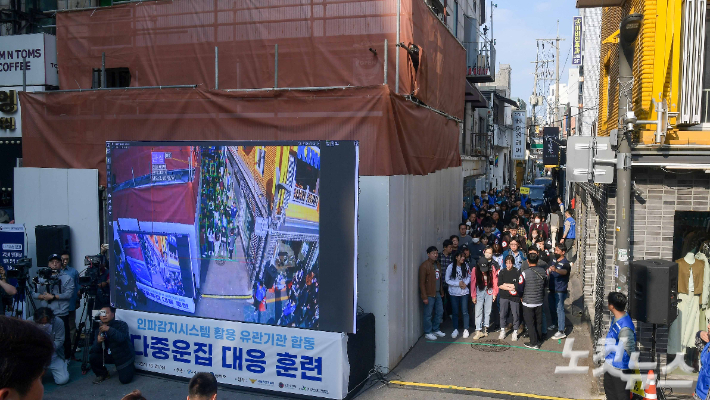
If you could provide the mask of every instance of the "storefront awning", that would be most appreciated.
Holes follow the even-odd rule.
[[[472,103],[472,108],[489,108],[488,102],[479,89],[467,81],[465,81],[465,101]]]
[[[500,100],[514,107],[519,107],[518,103],[511,99],[503,96],[497,93],[494,95]]]

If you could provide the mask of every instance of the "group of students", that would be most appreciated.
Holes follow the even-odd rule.
[[[550,236],[550,228],[543,213],[535,213],[517,197],[512,198],[513,204],[509,212],[507,202],[482,206],[484,200],[488,202],[490,195],[486,193],[486,199],[475,197],[473,205],[480,210],[467,216],[459,226],[459,234],[444,240],[441,253],[434,245],[426,249],[427,259],[419,266],[419,282],[421,299],[424,304],[424,329],[427,340],[434,340],[445,335],[439,328],[445,314],[451,317],[453,324],[452,338],[457,338],[462,324],[464,340],[470,336],[470,308],[474,311],[475,334],[472,339],[477,340],[488,336],[489,331],[499,330],[498,338],[503,340],[512,329],[512,340],[516,342],[521,335],[531,338],[523,345],[538,349],[550,330],[556,329],[553,339],[566,338],[565,327],[564,302],[567,296],[571,265],[567,258],[569,247],[574,239],[573,232],[575,228],[573,222],[565,221],[564,232],[554,244]],[[568,210],[565,215],[571,220],[572,212]]]

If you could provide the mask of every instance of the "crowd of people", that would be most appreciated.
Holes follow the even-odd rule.
[[[202,153],[201,174],[202,178],[199,220],[200,228],[200,241],[202,257],[218,256],[223,259],[233,256],[236,231],[236,216],[237,212],[235,195],[232,187],[235,182],[231,172],[227,165],[226,153],[214,147],[208,147]]]
[[[421,299],[424,304],[424,329],[427,340],[435,340],[446,335],[439,329],[445,315],[450,316],[453,326],[451,337],[457,338],[462,327],[462,338],[467,339],[471,333],[470,324],[473,319],[475,332],[472,340],[479,340],[488,336],[489,332],[499,331],[498,339],[505,339],[510,332],[513,342],[522,336],[528,336],[527,347],[538,348],[549,332],[555,331],[552,340],[566,338],[564,302],[567,296],[569,278],[571,273],[576,226],[571,209],[564,210],[564,219],[557,215],[552,226],[544,209],[533,209],[530,201],[515,190],[506,189],[501,191],[482,191],[480,196],[475,196],[468,208],[465,203],[458,232],[442,242],[441,252],[435,245],[426,249],[427,259],[419,266],[419,282]],[[563,208],[549,210],[561,214]]]

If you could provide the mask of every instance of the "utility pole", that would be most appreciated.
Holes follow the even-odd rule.
[[[559,40],[560,42],[559,33],[559,19],[557,22],[557,34],[555,42],[556,56],[555,55],[556,71],[556,78],[555,101],[555,120],[559,120],[559,82],[560,78],[559,67],[560,62],[559,57]],[[561,128],[561,122],[560,125]]]

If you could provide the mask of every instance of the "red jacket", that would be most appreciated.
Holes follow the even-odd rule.
[[[472,299],[475,300],[477,297],[477,291],[478,289],[476,285],[476,266],[471,272],[471,282],[470,291]],[[496,268],[492,268],[493,273],[492,274],[492,285],[491,289],[493,292],[493,296],[498,296],[499,289],[498,284],[498,272]]]

